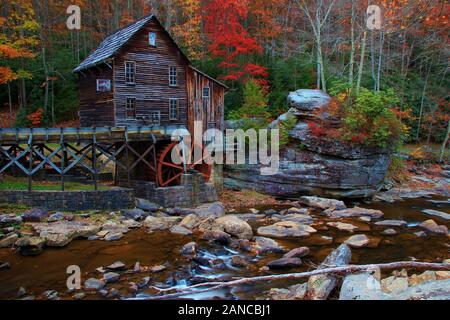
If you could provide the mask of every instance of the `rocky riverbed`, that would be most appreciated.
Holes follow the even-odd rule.
[[[379,263],[397,261],[416,261],[441,262],[450,257],[449,221],[450,203],[448,198],[427,196],[417,199],[396,199],[394,204],[380,199],[370,203],[345,203],[339,200],[308,197],[268,205],[227,209],[220,203],[208,204],[193,209],[163,208],[143,200],[138,201],[136,209],[119,212],[107,212],[58,213],[37,209],[0,215],[2,235],[0,241],[0,299],[145,299],[189,285],[205,282],[255,276],[308,271],[324,265]],[[341,278],[323,282],[323,277],[242,286],[216,292],[186,296],[190,298],[255,299],[291,299],[364,298],[372,293],[364,291],[361,284],[369,276],[363,275],[359,277],[346,277],[341,291]],[[396,270],[393,274],[382,274],[375,282],[378,296],[387,299],[406,298],[417,293],[414,286],[426,283],[426,290],[436,291],[443,285],[448,290],[448,272],[420,272]],[[66,288],[67,266],[76,265],[81,269],[81,289],[71,291]],[[333,288],[317,286],[322,282],[334,284]],[[360,288],[355,294],[349,287]]]

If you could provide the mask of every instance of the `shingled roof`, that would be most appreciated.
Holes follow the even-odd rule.
[[[108,59],[114,56],[122,46],[126,44],[131,38],[134,35],[152,19],[154,19],[159,23],[160,23],[155,15],[149,15],[121,29],[109,36],[100,44],[98,48],[87,57],[78,67],[74,69],[74,72],[79,72],[83,70],[88,69],[97,65],[103,63]],[[183,55],[187,58],[175,42],[167,31],[162,27],[162,28],[169,36]]]
[[[161,24],[155,15],[151,14],[117,31],[109,36],[99,45],[97,49],[90,54],[78,67],[74,69],[74,72],[80,72],[95,66],[106,62],[106,60],[112,58],[132,37],[152,19],[159,23],[162,29],[169,37],[183,56],[188,62],[190,68],[199,73],[207,77],[218,84],[228,89],[229,89],[226,85],[190,65],[190,61],[169,33]]]

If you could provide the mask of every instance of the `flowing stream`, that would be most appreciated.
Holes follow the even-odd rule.
[[[234,277],[248,277],[266,274],[285,272],[298,272],[310,270],[319,264],[330,252],[352,234],[332,228],[319,227],[317,234],[304,238],[276,240],[288,249],[304,246],[311,248],[311,255],[305,258],[302,266],[294,269],[261,272],[260,268],[266,265],[269,261],[280,258],[283,254],[272,254],[257,256],[228,247],[203,241],[193,236],[180,236],[165,232],[147,233],[142,229],[131,231],[121,240],[113,242],[77,240],[60,249],[45,249],[41,255],[34,257],[22,256],[12,249],[0,249],[0,261],[9,261],[11,268],[0,272],[0,299],[15,299],[20,286],[26,288],[28,295],[32,295],[39,299],[44,291],[56,290],[61,298],[70,299],[74,293],[67,292],[66,281],[67,277],[66,270],[69,265],[78,265],[82,271],[82,282],[91,277],[102,278],[96,270],[99,266],[107,266],[117,261],[122,261],[132,270],[135,263],[139,261],[142,266],[166,265],[167,269],[159,273],[146,273],[122,272],[120,281],[107,285],[107,289],[116,288],[120,294],[120,298],[144,299],[157,293],[149,285],[164,288],[176,286],[184,286],[209,281],[228,280]],[[450,239],[446,236],[429,234],[427,238],[421,238],[413,233],[422,230],[417,226],[420,222],[430,219],[450,227],[450,221],[422,213],[422,209],[433,209],[450,213],[450,205],[433,202],[429,199],[412,199],[399,202],[385,203],[357,204],[364,207],[382,210],[385,214],[384,219],[398,219],[408,221],[407,227],[393,227],[379,226],[356,219],[343,220],[359,227],[355,234],[364,233],[372,239],[367,248],[353,249],[352,263],[358,264],[390,262],[416,259],[420,261],[439,262],[450,257]],[[273,287],[283,288],[296,283],[295,281],[281,281],[274,283],[265,283],[186,297],[197,299],[219,298],[224,299],[255,299],[263,296],[264,292]],[[205,263],[194,263],[180,254],[180,248],[185,244],[194,240],[199,246],[198,261],[214,261],[213,267]],[[231,262],[232,257],[237,255],[248,259],[249,263],[247,267],[235,267]],[[333,244],[323,244],[317,239],[324,235],[333,237]],[[380,233],[387,228],[393,228],[399,233],[394,236],[385,236]],[[136,283],[140,288],[137,292],[129,292],[130,282]],[[85,295],[85,299],[103,298],[99,293]],[[263,223],[248,221],[255,229]],[[242,208],[237,213],[249,213],[248,209]],[[276,210],[290,208],[285,206],[272,207]],[[262,211],[269,209],[268,207],[256,207]]]

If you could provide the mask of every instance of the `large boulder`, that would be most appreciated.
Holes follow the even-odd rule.
[[[443,225],[438,225],[434,220],[430,219],[419,224],[419,227],[423,228],[430,232],[439,234],[446,235],[448,234],[448,230],[447,226]]]
[[[19,224],[23,222],[22,217],[17,215],[11,214],[0,214],[0,227],[5,227],[10,225]]]
[[[447,280],[429,281],[425,282],[415,286],[409,287],[405,290],[393,296],[393,299],[398,300],[450,300],[450,279],[445,279]]]
[[[148,215],[144,210],[139,208],[134,208],[136,209],[130,209],[122,210],[121,212],[122,216],[123,216],[128,219],[132,219],[136,221],[140,221],[145,219]]]
[[[272,225],[258,228],[257,231],[258,235],[269,237],[279,238],[294,237],[306,237],[313,233],[318,231],[311,227],[310,226],[291,221],[281,221],[283,222],[278,222]]]
[[[270,262],[266,265],[271,269],[280,269],[297,267],[301,265],[303,261],[299,258],[286,258],[284,257]]]
[[[317,109],[327,104],[330,99],[325,93],[314,90],[300,90],[290,94],[289,103],[293,109],[289,113],[296,115],[298,120],[297,125],[289,132],[290,142],[280,149],[279,168],[278,173],[271,175],[261,175],[261,165],[224,165],[224,184],[233,189],[250,189],[280,197],[295,197],[301,194],[311,194],[324,197],[339,198],[355,198],[370,197],[376,194],[382,187],[390,162],[390,152],[382,149],[344,143],[337,140],[312,134],[308,124],[309,118],[315,117]]]
[[[215,220],[215,224],[216,224],[218,229],[234,236],[240,239],[245,239],[250,240],[253,236],[253,232],[251,227],[248,223],[234,215],[226,215]]]
[[[149,232],[158,231],[163,231],[171,229],[174,226],[179,223],[182,219],[181,217],[157,217],[149,216],[143,221],[143,226],[146,227]]]
[[[12,233],[14,234],[8,235],[4,238],[0,239],[0,248],[6,248],[11,246],[15,243],[18,238],[18,236],[16,233]]]
[[[345,277],[343,283],[341,287],[339,299],[342,300],[386,300],[391,299],[389,295],[381,290],[381,285],[378,279],[375,278],[375,276],[368,272],[366,273],[356,274],[352,274]]]
[[[344,231],[353,232],[353,231],[358,229],[358,227],[351,224],[339,222],[328,222],[327,225],[328,226],[335,228],[336,228],[339,230]]]
[[[310,254],[310,249],[307,247],[301,247],[293,249],[284,255],[283,254],[283,258],[302,258]]]
[[[86,238],[97,234],[101,230],[100,226],[87,223],[88,222],[62,221],[51,223],[36,223],[30,224],[33,228],[45,242],[45,245],[53,247],[61,247],[65,246],[73,240],[77,238],[82,237]]]
[[[161,209],[161,206],[152,202],[151,202],[148,200],[140,198],[136,198],[136,207],[139,209],[141,209],[146,211],[155,212]]]
[[[330,97],[324,92],[320,90],[306,89],[301,89],[296,91],[292,92],[288,95],[288,105],[292,108],[299,112],[305,112],[308,114],[321,108],[327,105],[330,101]]]
[[[254,240],[255,240],[255,244],[256,250],[259,255],[261,255],[269,253],[281,253],[286,251],[284,247],[274,240],[269,238],[257,236]]]
[[[300,198],[300,202],[308,206],[324,210],[331,208],[338,209],[345,209],[346,207],[345,203],[342,201],[334,199],[323,198],[312,196],[304,196]]]
[[[22,237],[24,238],[20,238],[15,242],[15,246],[19,248],[19,252],[21,255],[30,256],[35,256],[41,254],[45,243],[45,239],[38,237]]]
[[[308,285],[306,294],[306,298],[312,300],[326,300],[335,287],[339,284],[339,277],[335,275],[331,274],[320,274],[322,275],[311,276],[308,281]],[[336,267],[348,265],[351,259],[351,250],[346,244],[342,244],[335,250],[331,254],[327,256],[323,262],[319,265],[318,269],[323,269],[332,267]]]
[[[272,220],[289,221],[298,222],[296,223],[305,224],[312,224],[314,220],[313,217],[310,216],[305,214],[290,214],[282,215],[276,214],[271,217]]]
[[[428,215],[436,216],[442,219],[446,220],[450,220],[450,214],[441,211],[429,209],[425,209],[427,210],[422,210],[422,212]]]
[[[369,273],[364,273],[346,276],[340,291],[340,300],[450,300],[450,279],[440,280],[431,280],[412,286],[408,286],[407,279],[403,278],[389,279],[389,289],[394,289],[389,292],[382,291],[382,287],[386,288],[387,280],[383,279],[385,283],[383,287],[379,280]]]
[[[406,226],[407,224],[407,222],[403,220],[381,220],[383,221],[376,222],[375,225],[384,226],[392,226],[399,227]]]
[[[217,218],[223,216],[225,213],[225,208],[221,202],[217,202],[213,203],[210,203],[201,205],[191,211],[193,213],[202,218],[214,217]]]
[[[29,210],[22,214],[22,217],[23,221],[28,222],[39,222],[41,221],[49,216],[49,212],[43,209],[37,208],[33,208]]]
[[[350,237],[346,240],[345,241],[346,244],[353,248],[361,248],[365,247],[369,244],[370,240],[366,235],[362,234],[357,234],[359,235],[354,235]]]
[[[201,222],[200,218],[196,215],[194,214],[190,214],[186,216],[185,216],[181,222],[180,221],[180,226],[191,230],[199,225]]]
[[[333,218],[342,218],[363,217],[376,218],[380,218],[384,216],[384,214],[382,211],[378,210],[362,208],[358,207],[353,207],[355,208],[351,208],[340,210],[326,210],[324,213],[330,217]]]

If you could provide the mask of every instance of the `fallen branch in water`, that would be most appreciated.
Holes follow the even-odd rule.
[[[350,265],[338,267],[332,267],[323,269],[319,269],[307,272],[297,273],[293,273],[245,278],[239,278],[239,279],[226,282],[209,282],[176,289],[171,288],[165,289],[152,288],[165,292],[173,290],[179,290],[176,293],[168,294],[146,298],[148,300],[161,300],[177,298],[185,295],[202,293],[240,285],[262,282],[304,278],[316,275],[327,274],[331,274],[340,275],[364,271],[401,269],[406,268],[434,270],[445,270],[450,271],[450,263],[433,263],[421,262],[404,261],[400,262],[396,262],[380,264],[356,265]]]

